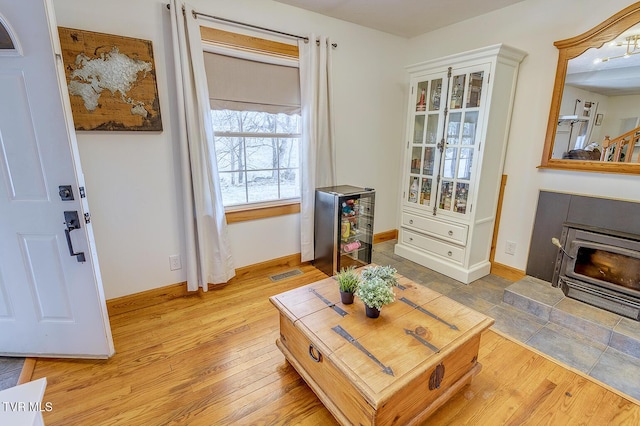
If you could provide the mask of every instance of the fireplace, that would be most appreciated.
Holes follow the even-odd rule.
[[[601,228],[570,223],[564,223],[554,270],[552,285],[561,288],[566,296],[610,311],[640,321],[640,236]]]

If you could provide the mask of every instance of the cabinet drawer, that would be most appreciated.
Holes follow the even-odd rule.
[[[462,263],[465,255],[465,249],[418,233],[403,228],[402,233],[402,243],[413,246],[451,260]]]
[[[405,212],[402,212],[402,222],[403,226],[411,227],[419,231],[463,245],[466,244],[468,231],[468,227],[465,225],[458,225],[431,219]]]

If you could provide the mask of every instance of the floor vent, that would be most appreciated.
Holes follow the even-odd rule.
[[[304,273],[302,271],[298,269],[294,269],[294,270],[289,271],[274,275],[269,277],[271,281],[275,282],[278,281],[298,275],[300,275]]]

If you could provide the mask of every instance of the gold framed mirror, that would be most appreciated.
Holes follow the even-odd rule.
[[[542,160],[540,168],[612,173],[640,174],[640,1],[621,11],[590,30],[576,37],[555,42],[559,56]]]

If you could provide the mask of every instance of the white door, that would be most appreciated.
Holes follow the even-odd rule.
[[[50,0],[24,1],[0,0],[0,35],[0,355],[58,356],[107,358],[112,355],[114,351],[95,248],[86,197],[82,195],[84,186],[64,75],[52,4]],[[73,200],[67,194],[64,185],[70,186]],[[69,220],[75,211],[79,220]]]

